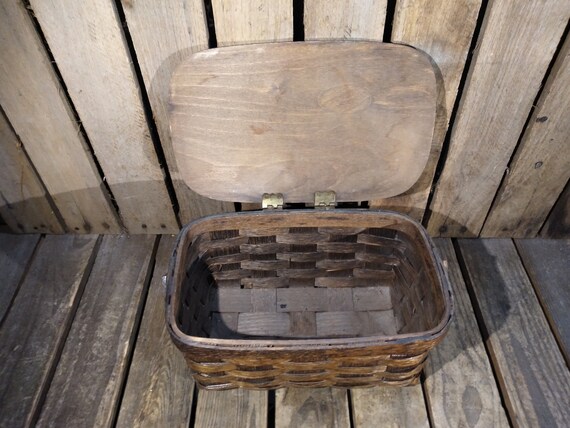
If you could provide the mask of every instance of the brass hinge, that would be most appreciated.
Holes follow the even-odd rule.
[[[280,193],[264,193],[262,197],[262,209],[282,209],[284,202],[283,195]]]
[[[314,205],[315,209],[319,209],[326,210],[334,209],[336,205],[336,195],[334,191],[317,191],[314,195]]]

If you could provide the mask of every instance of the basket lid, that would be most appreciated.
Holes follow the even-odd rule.
[[[426,165],[430,150],[435,119],[436,85],[433,67],[426,55],[408,46],[359,41],[325,41],[327,42],[277,43],[227,47],[195,53],[177,68],[171,80],[170,122],[173,147],[182,178],[193,190],[212,199],[245,202],[259,202],[264,192],[282,193],[286,202],[307,202],[313,200],[314,191],[335,190],[338,201],[355,201],[390,197],[404,192],[416,182]]]

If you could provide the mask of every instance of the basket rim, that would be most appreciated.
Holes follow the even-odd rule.
[[[179,232],[170,262],[167,276],[166,305],[166,322],[169,333],[174,342],[181,346],[215,350],[234,351],[244,350],[253,351],[276,351],[345,349],[400,345],[437,342],[446,333],[453,316],[453,298],[448,276],[444,268],[436,247],[425,229],[414,219],[404,214],[392,211],[379,209],[341,209],[327,212],[335,215],[348,216],[355,213],[373,216],[381,214],[410,223],[419,233],[425,246],[430,249],[429,258],[435,269],[438,284],[444,300],[445,309],[439,323],[431,329],[426,331],[388,336],[384,335],[377,335],[362,337],[326,338],[272,339],[234,339],[208,338],[189,335],[181,331],[176,320],[176,308],[174,294],[178,291],[174,280],[176,269],[180,264],[182,255],[177,251],[179,246],[186,237],[189,230],[199,224],[213,219],[243,216],[270,215],[298,215],[317,212],[312,209],[301,209],[297,210],[252,211],[218,214],[200,218],[189,223]]]

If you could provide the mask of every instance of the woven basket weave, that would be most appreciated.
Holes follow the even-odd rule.
[[[446,276],[429,238],[421,226],[406,216],[390,212],[361,210],[316,211],[275,211],[229,214],[209,217],[195,221],[184,228],[179,237],[168,275],[167,320],[172,339],[183,352],[199,386],[209,389],[251,388],[268,389],[290,386],[312,387],[323,386],[351,387],[381,385],[409,385],[417,383],[428,351],[444,337],[452,312],[450,288]]]

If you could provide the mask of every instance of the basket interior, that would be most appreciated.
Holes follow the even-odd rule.
[[[182,332],[192,336],[229,339],[284,339],[386,336],[427,331],[437,326],[443,315],[445,304],[434,267],[430,265],[429,249],[414,228],[395,225],[389,227],[289,227],[227,228],[200,232],[186,240],[183,262],[186,275],[180,275],[177,321]]]

